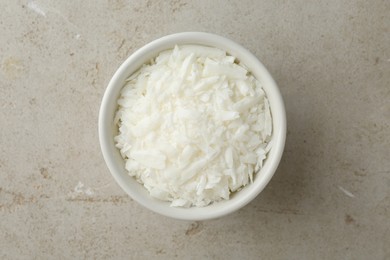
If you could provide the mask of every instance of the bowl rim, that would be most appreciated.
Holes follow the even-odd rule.
[[[286,114],[283,99],[279,89],[272,76],[256,56],[239,44],[227,38],[215,34],[203,32],[182,32],[164,36],[148,43],[131,54],[118,68],[111,79],[104,93],[99,111],[98,128],[99,140],[103,157],[110,172],[119,185],[131,198],[150,210],[165,216],[177,219],[194,221],[218,218],[231,213],[245,206],[261,192],[269,182],[274,174],[280,162],[284,148],[286,136]],[[205,207],[177,208],[169,206],[169,202],[160,201],[140,194],[135,188],[134,184],[128,182],[123,174],[124,162],[121,168],[116,162],[119,151],[115,146],[113,132],[113,114],[117,107],[116,102],[120,91],[124,85],[124,80],[144,63],[154,57],[160,52],[172,48],[176,45],[196,44],[216,47],[226,51],[240,60],[246,65],[254,76],[261,81],[270,104],[273,124],[272,148],[269,152],[263,167],[256,175],[254,182],[248,185],[238,193],[235,198],[215,203]]]

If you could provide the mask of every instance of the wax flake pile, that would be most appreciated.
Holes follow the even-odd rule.
[[[229,198],[231,193],[237,191],[254,180],[254,176],[261,168],[269,150],[271,149],[272,121],[268,100],[259,81],[241,64],[234,57],[219,49],[194,45],[182,45],[163,52],[128,78],[118,101],[119,108],[114,122],[119,126],[119,133],[115,138],[116,144],[126,162],[125,166],[131,176],[135,177],[149,192],[152,197],[171,202],[171,206],[179,207],[204,206],[214,202]]]

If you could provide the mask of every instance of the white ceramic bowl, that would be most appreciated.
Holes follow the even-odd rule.
[[[261,62],[247,50],[238,44],[226,38],[212,34],[200,32],[185,32],[166,36],[156,40],[144,46],[132,54],[118,69],[110,81],[106,90],[101,104],[99,116],[99,137],[102,152],[108,168],[120,187],[136,201],[147,208],[160,214],[178,219],[189,220],[202,220],[220,217],[233,212],[246,205],[258,195],[265,187],[272,177],[278,166],[284,149],[286,133],[286,121],[284,104],[278,88],[270,74]],[[224,50],[237,58],[246,65],[255,77],[261,82],[269,100],[273,122],[273,146],[269,153],[262,169],[255,175],[254,182],[248,185],[240,191],[233,194],[229,200],[218,202],[205,207],[180,208],[170,207],[170,203],[154,199],[148,194],[147,190],[126,172],[124,161],[114,143],[114,137],[117,133],[117,127],[113,121],[117,108],[117,100],[125,83],[125,79],[138,69],[143,64],[148,62],[152,58],[157,56],[160,52],[183,44],[195,44],[211,46]]]

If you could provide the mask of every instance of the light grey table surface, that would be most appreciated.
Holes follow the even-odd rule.
[[[290,259],[390,259],[390,1],[365,1],[282,1],[102,1],[2,0],[0,4],[0,124],[0,259]],[[288,121],[286,149],[279,169],[267,188],[251,203],[239,211],[220,219],[193,223],[166,218],[146,210],[128,197],[113,180],[103,160],[98,142],[97,123],[100,101],[109,80],[119,65],[136,49],[161,36],[180,31],[207,31],[231,38],[249,49],[267,66],[277,82],[285,99]]]

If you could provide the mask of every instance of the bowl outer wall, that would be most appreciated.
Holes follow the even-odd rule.
[[[284,149],[286,134],[286,118],[283,100],[279,90],[274,80],[263,64],[252,54],[240,45],[228,39],[214,34],[199,32],[185,32],[166,36],[153,41],[134,52],[118,69],[110,81],[102,99],[99,115],[99,137],[102,153],[108,167],[114,178],[123,190],[127,193],[136,201],[147,208],[157,213],[173,218],[185,220],[202,220],[220,217],[233,212],[246,205],[262,191],[271,179],[278,166]],[[254,182],[233,195],[230,199],[203,207],[179,208],[169,206],[170,203],[152,198],[144,187],[137,182],[134,178],[129,176],[124,166],[124,161],[115,145],[114,140],[117,130],[113,120],[117,107],[117,100],[127,78],[144,64],[148,62],[162,51],[173,48],[174,45],[196,44],[215,47],[226,51],[231,55],[239,59],[262,84],[269,100],[273,123],[273,146],[269,153],[262,169],[254,176]]]

